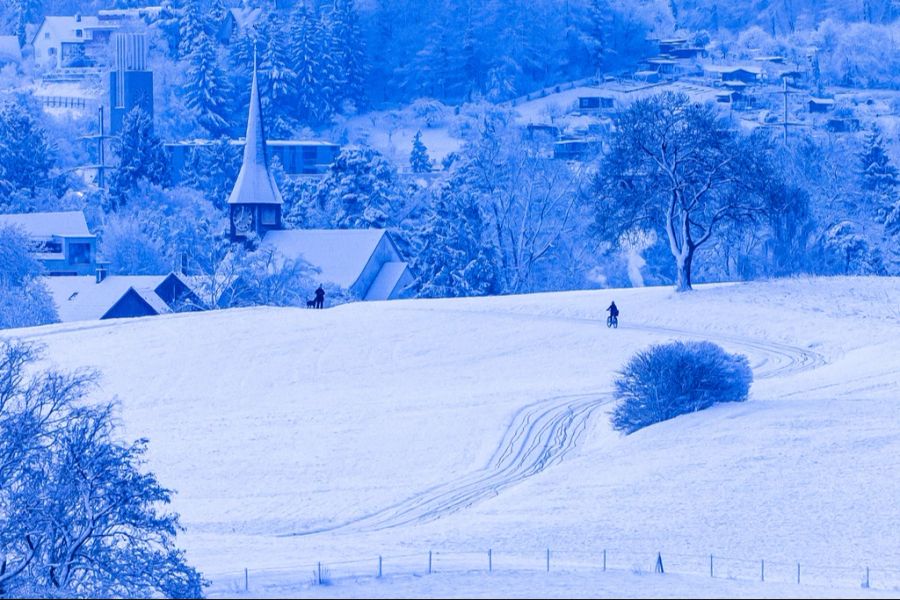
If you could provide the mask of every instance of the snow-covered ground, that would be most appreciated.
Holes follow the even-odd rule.
[[[467,299],[350,304],[324,311],[260,308],[128,320],[68,324],[11,332],[46,343],[50,360],[64,367],[95,365],[105,374],[98,398],[119,397],[125,436],[150,438],[149,467],[177,494],[174,504],[186,527],[178,542],[213,582],[212,595],[242,594],[246,567],[251,593],[345,596],[382,595],[637,595],[815,596],[828,584],[827,595],[873,595],[860,587],[869,565],[874,589],[900,590],[900,324],[900,279],[857,278],[802,279],[706,286],[679,296],[666,287]],[[611,431],[607,417],[614,374],[637,349],[673,339],[708,339],[749,356],[756,376],[750,401],[684,416],[625,437]],[[310,587],[311,574],[321,560],[334,584],[322,589]],[[622,312],[619,330],[606,329],[604,309],[614,299]],[[667,575],[651,574],[657,551],[666,561]],[[385,579],[372,579],[378,554],[385,557]],[[434,550],[434,575],[424,576],[428,550]],[[716,556],[716,580],[708,578],[708,555]],[[610,573],[599,573],[602,551],[607,549]],[[494,573],[486,573],[488,548],[494,550]],[[544,572],[546,548],[552,549],[552,572]],[[797,561],[802,564],[803,586],[795,583]],[[765,559],[766,584],[757,581]]]

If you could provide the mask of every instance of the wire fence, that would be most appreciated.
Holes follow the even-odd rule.
[[[593,573],[612,571],[639,573],[669,573],[735,580],[844,588],[865,588],[900,591],[900,568],[860,565],[820,565],[811,563],[742,558],[710,554],[706,555],[608,549],[589,551],[554,550],[514,551],[492,548],[474,551],[429,550],[417,553],[382,555],[351,559],[341,558],[270,568],[247,568],[242,571],[213,575],[214,589],[225,589],[234,592],[252,592],[255,583],[281,586],[326,585],[352,579],[443,573],[501,572],[506,571],[528,572]]]

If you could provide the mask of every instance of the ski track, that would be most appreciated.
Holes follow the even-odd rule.
[[[280,537],[301,536],[334,531],[366,532],[375,531],[431,521],[468,507],[528,478],[563,460],[575,448],[591,417],[598,410],[615,402],[611,393],[558,396],[536,402],[519,409],[512,417],[501,440],[487,465],[469,474],[422,491],[396,504],[338,524],[285,534]],[[785,376],[817,368],[827,363],[820,353],[798,347],[739,336],[684,331],[672,328],[646,325],[626,325],[622,328],[683,337],[710,339],[753,350],[767,356],[757,367],[756,377],[761,379]],[[458,312],[527,319],[543,319],[582,322],[605,327],[605,320],[571,317],[506,312],[412,309],[433,312]]]

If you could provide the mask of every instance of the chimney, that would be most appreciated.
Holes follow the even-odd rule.
[[[96,283],[98,284],[102,282],[106,278],[107,274],[107,269],[105,265],[98,265],[96,269]]]
[[[79,24],[82,20],[82,18],[80,14],[76,14],[75,17],[76,22],[79,22]]]
[[[181,261],[180,270],[182,275],[188,275],[188,257],[186,252],[181,252],[181,258],[180,263]]]

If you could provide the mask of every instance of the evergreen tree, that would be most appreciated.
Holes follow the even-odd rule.
[[[111,179],[110,191],[118,205],[125,205],[125,196],[143,179],[152,184],[163,184],[168,182],[168,164],[162,142],[155,134],[150,116],[137,105],[125,116],[119,138],[118,151],[120,162]]]
[[[359,17],[354,0],[335,0],[332,9],[327,15],[326,28],[328,39],[329,54],[333,57],[335,69],[334,78],[336,84],[335,89],[338,101],[335,105],[341,105],[345,101],[351,101],[358,110],[366,104],[365,81],[367,68],[365,43],[359,23]]]
[[[411,168],[414,173],[423,173],[431,171],[431,161],[428,155],[426,146],[421,140],[421,131],[417,131],[413,141],[412,151],[410,157],[410,164]]]
[[[310,124],[326,122],[335,111],[330,101],[334,95],[324,74],[328,67],[327,58],[322,55],[325,38],[319,21],[313,18],[305,6],[301,6],[292,16],[290,27],[292,45],[291,50],[291,58],[295,75],[296,103],[299,119]]]
[[[885,193],[891,193],[900,181],[897,168],[893,166],[885,149],[881,134],[876,128],[866,136],[864,151],[859,156],[860,173],[862,188],[868,192]]]
[[[413,262],[414,270],[419,276],[419,295],[423,297],[447,297],[478,296],[499,293],[501,288],[497,266],[500,262],[497,249],[490,241],[488,220],[481,205],[473,195],[464,178],[455,177],[442,187],[426,221]]]
[[[54,162],[53,158],[54,150],[48,141],[44,130],[22,104],[8,103],[0,106],[0,199],[0,204],[14,193],[23,193],[31,197],[35,196],[37,189],[47,186],[50,170]]]
[[[189,58],[185,91],[186,105],[193,110],[199,124],[214,137],[226,133],[229,127],[228,114],[228,103],[232,92],[229,81],[218,65],[218,56],[212,39],[204,33],[201,33]]]
[[[179,12],[179,56],[183,58],[189,56],[193,51],[205,30],[207,26],[202,10],[200,0],[183,0],[183,4]]]
[[[261,41],[259,59],[260,81],[263,106],[269,128],[273,136],[288,136],[293,128],[295,116],[291,109],[296,93],[296,74],[292,67],[291,47],[284,24],[276,13],[272,13],[260,32]]]
[[[317,189],[317,202],[328,214],[333,228],[383,228],[389,224],[389,215],[397,213],[402,201],[401,186],[395,169],[383,156],[373,149],[364,147],[342,150]]]

